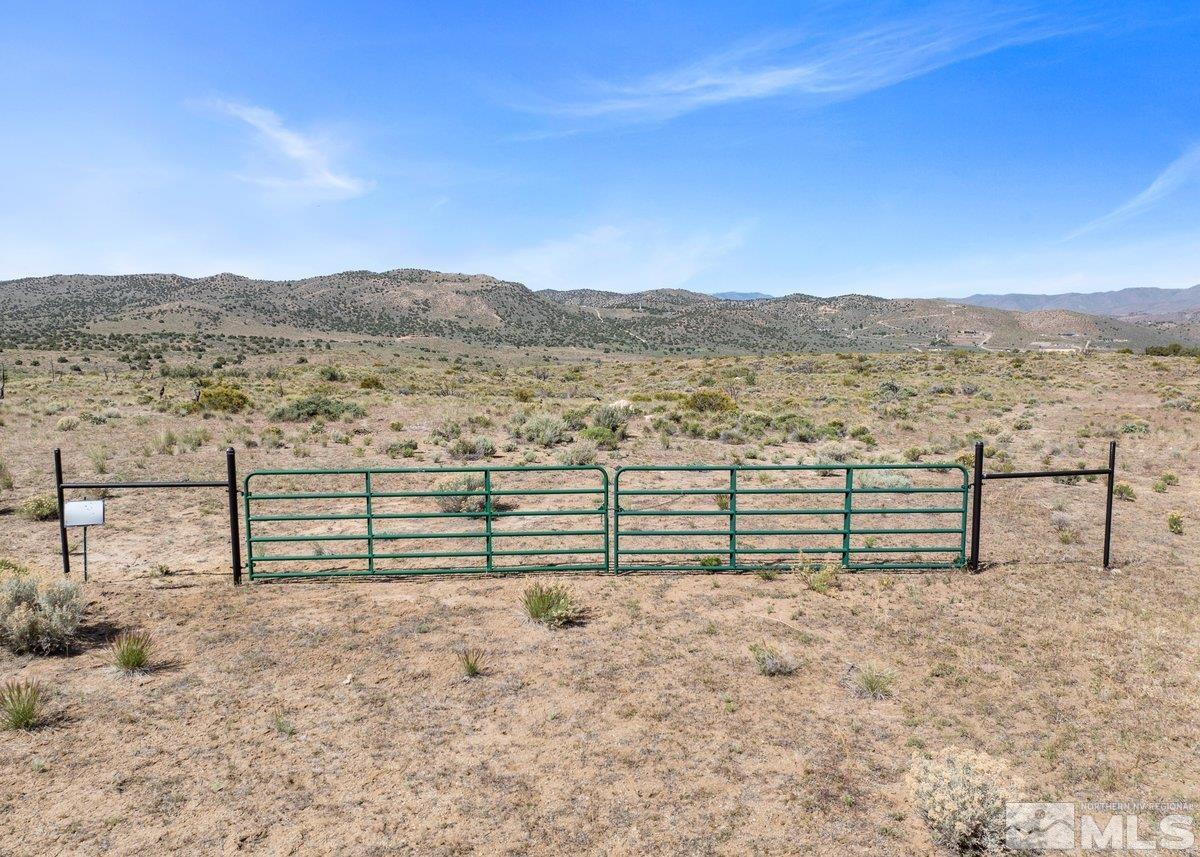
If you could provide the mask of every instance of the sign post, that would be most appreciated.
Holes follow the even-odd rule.
[[[84,581],[88,581],[88,549],[87,545],[88,527],[93,526],[100,526],[104,524],[105,512],[104,499],[98,500],[87,500],[66,502],[63,507],[62,524],[63,528],[83,527],[83,539]]]

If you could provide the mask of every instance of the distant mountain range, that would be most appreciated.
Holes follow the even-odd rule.
[[[1175,341],[1197,344],[1191,324],[1141,323],[1057,308],[1026,312],[934,299],[886,299],[864,295],[759,297],[740,292],[737,300],[672,288],[625,294],[592,290],[532,291],[523,285],[486,276],[399,269],[383,272],[353,271],[288,281],[256,280],[228,273],[194,279],[173,274],[67,275],[0,281],[0,347],[147,349],[151,352],[216,335],[294,340],[448,340],[485,346],[560,347],[634,352],[719,353],[783,351],[870,351],[959,347],[989,350],[1026,349],[1138,348]]]
[[[768,299],[773,296],[759,292],[750,292],[728,291],[724,292],[711,293],[713,297],[719,298],[724,300],[741,301],[763,299]]]
[[[994,308],[1026,312],[1055,309],[1110,316],[1119,318],[1185,316],[1200,313],[1200,284],[1189,288],[1170,289],[1166,288],[1142,287],[1127,288],[1114,291],[1089,293],[1037,294],[978,294],[961,299],[962,303]]]

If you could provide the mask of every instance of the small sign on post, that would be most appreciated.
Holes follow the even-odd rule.
[[[98,500],[87,500],[66,502],[63,507],[63,526],[68,528],[75,527],[83,527],[84,580],[88,581],[88,563],[87,540],[88,526],[102,526],[105,521],[105,508],[104,499]]]

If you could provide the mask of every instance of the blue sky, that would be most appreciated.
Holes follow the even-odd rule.
[[[64,3],[9,0],[0,7],[0,188],[0,278],[56,273],[221,272],[283,279],[350,269],[414,267],[486,273],[543,288],[752,290],[776,293],[954,296],[979,291],[1087,291],[1136,285],[1185,286],[1200,282],[1200,14],[1197,3],[701,3]]]

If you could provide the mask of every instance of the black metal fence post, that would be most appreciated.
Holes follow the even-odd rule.
[[[982,490],[984,478],[984,445],[982,441],[976,441],[974,448],[974,455],[972,485],[972,523],[969,568],[973,571],[979,571],[980,553],[980,534],[982,511]]]
[[[53,456],[57,503],[61,554],[63,571],[64,575],[71,575],[68,539],[65,523],[65,501],[61,449],[56,447],[53,452]]]
[[[1105,527],[1103,554],[1103,567],[1106,569],[1110,568],[1113,503],[1114,493],[1116,454],[1117,443],[1114,439],[1109,446]]]
[[[239,515],[238,492],[235,452],[233,446],[226,449],[227,473],[227,483],[229,510],[232,567],[234,585],[241,585],[242,576],[241,547],[239,529]]]

